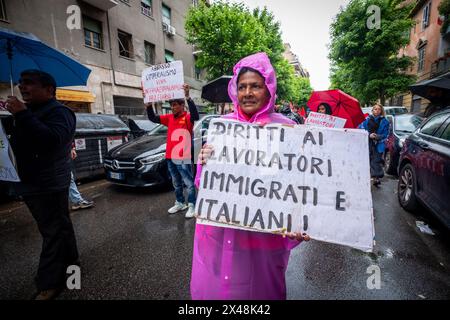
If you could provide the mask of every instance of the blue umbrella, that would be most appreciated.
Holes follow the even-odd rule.
[[[0,28],[0,82],[11,82],[11,92],[13,88],[13,83],[18,83],[22,71],[29,69],[37,69],[51,74],[54,78],[58,87],[82,85],[86,85],[87,80],[91,71],[80,63],[57,50],[48,46],[42,42],[32,34],[13,31],[8,29]]]

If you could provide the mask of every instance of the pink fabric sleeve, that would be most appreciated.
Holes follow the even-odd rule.
[[[200,184],[200,180],[202,171],[202,166],[200,162],[198,162],[197,165],[196,175],[195,176],[194,183],[198,190]]]

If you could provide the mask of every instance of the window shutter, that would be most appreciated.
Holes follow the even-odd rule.
[[[101,23],[87,17],[83,17],[83,22],[84,28],[90,31],[100,34],[102,33]]]

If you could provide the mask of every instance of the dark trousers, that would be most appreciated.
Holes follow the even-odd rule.
[[[37,223],[38,228],[43,238],[42,248],[36,280],[36,283],[38,291],[61,288],[65,285],[66,273],[68,265],[78,264],[78,251],[73,226],[69,215],[68,196],[68,188],[62,191],[45,194],[29,196],[24,196],[24,200]]]
[[[370,162],[370,169],[371,177],[374,178],[383,178],[384,174],[384,167],[383,169],[384,161],[382,155],[382,153],[379,153],[377,149],[377,145],[371,141],[369,142]]]

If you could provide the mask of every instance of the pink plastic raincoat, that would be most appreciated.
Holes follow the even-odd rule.
[[[208,226],[197,224],[195,232],[191,284],[191,295],[194,300],[204,299],[213,300],[267,300],[286,299],[285,273],[288,263],[290,250],[300,243],[278,235],[238,230],[227,228]],[[294,124],[294,122],[273,111],[276,97],[276,75],[268,57],[265,53],[257,53],[243,59],[236,64],[233,70],[234,75],[229,84],[228,91],[235,107],[233,113],[223,117],[244,122],[248,121],[238,112],[239,107],[237,95],[237,77],[241,68],[249,67],[258,71],[262,74],[271,96],[269,103],[253,116],[248,122],[264,124],[271,123],[279,123]],[[201,173],[201,165],[197,167],[196,184],[198,187]]]

